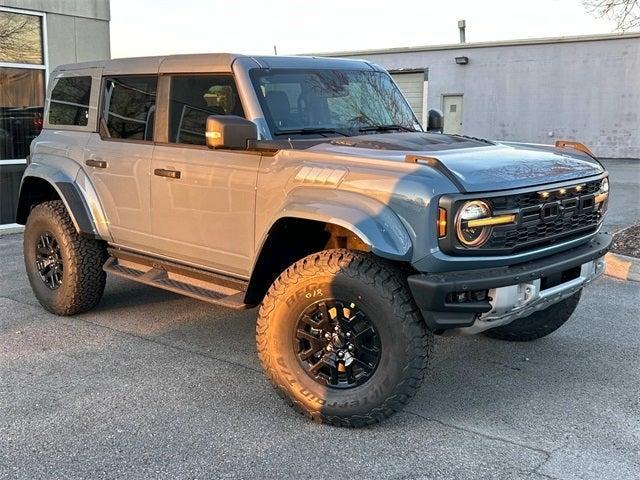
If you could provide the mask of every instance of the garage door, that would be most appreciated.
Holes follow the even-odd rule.
[[[423,96],[424,72],[420,72],[418,73],[391,73],[392,77],[408,101],[414,112],[418,120],[422,123],[423,107],[424,101]]]

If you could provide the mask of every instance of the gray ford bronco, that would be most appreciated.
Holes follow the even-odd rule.
[[[274,387],[290,404],[313,419],[340,426],[359,426],[381,421],[403,407],[421,386],[435,335],[455,333],[484,334],[501,340],[530,341],[550,334],[567,321],[578,304],[582,289],[602,272],[611,236],[600,232],[608,195],[607,172],[583,144],[560,140],[555,146],[508,143],[437,133],[442,117],[433,110],[425,132],[387,72],[367,61],[211,54],[113,60],[61,66],[50,75],[43,131],[33,142],[20,193],[17,221],[25,226],[24,257],[31,288],[44,308],[58,315],[73,315],[92,309],[101,300],[107,273],[239,310],[260,305],[257,322],[257,350],[261,362]]]

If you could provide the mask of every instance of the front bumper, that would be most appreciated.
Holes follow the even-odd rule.
[[[609,234],[599,233],[589,242],[578,247],[537,260],[504,267],[452,272],[413,275],[408,277],[408,282],[414,298],[428,326],[435,331],[458,329],[466,333],[475,333],[509,323],[517,318],[525,317],[538,310],[544,309],[574,294],[602,273],[604,269],[603,255],[608,251],[612,238]],[[474,300],[475,292],[485,292],[486,299]],[[466,291],[467,301],[455,301],[459,294],[464,296]]]

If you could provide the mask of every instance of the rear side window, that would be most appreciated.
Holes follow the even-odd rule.
[[[68,77],[59,79],[53,89],[51,96],[49,110],[49,123],[53,125],[63,125],[86,126],[88,122],[92,77],[88,76],[80,76],[78,77]]]
[[[200,145],[206,145],[205,135],[206,120],[209,115],[231,115],[244,116],[242,107],[232,75],[180,75],[171,77],[169,112],[169,143]]]
[[[100,120],[100,132],[103,137],[110,138],[153,141],[153,136],[157,83],[157,76],[120,76],[116,77],[104,77],[103,82],[102,113]]]

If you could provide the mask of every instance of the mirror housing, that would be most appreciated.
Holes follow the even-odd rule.
[[[258,136],[257,131],[257,126],[252,122],[242,117],[231,115],[211,115],[207,117],[205,134],[206,140],[206,144],[209,148],[216,149],[224,148],[227,149],[246,149],[249,140],[257,140]]]
[[[436,109],[430,109],[428,112],[427,132],[435,132],[442,133],[443,131],[444,119],[443,114],[440,110]]]

